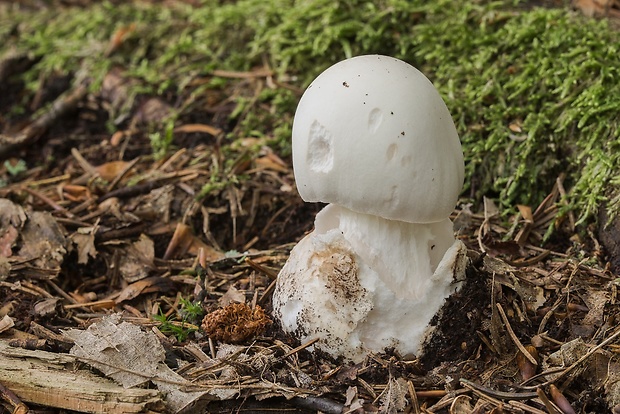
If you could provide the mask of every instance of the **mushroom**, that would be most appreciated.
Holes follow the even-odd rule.
[[[460,141],[448,109],[434,86],[422,73],[406,62],[388,56],[368,55],[347,59],[328,68],[313,81],[301,98],[294,118],[292,135],[294,172],[298,190],[304,201],[330,203],[315,217],[315,228],[292,249],[289,259],[279,273],[273,297],[273,313],[283,329],[304,341],[317,340],[312,346],[331,355],[358,362],[369,353],[393,348],[403,356],[418,355],[430,331],[429,324],[450,295],[463,284],[467,250],[462,242],[455,239],[449,216],[456,204],[464,180],[464,164]]]

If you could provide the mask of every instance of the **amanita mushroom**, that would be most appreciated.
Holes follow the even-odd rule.
[[[459,138],[447,107],[430,81],[413,66],[392,57],[370,55],[351,58],[333,65],[315,79],[301,98],[293,123],[293,165],[298,192],[305,201],[330,203],[315,218],[315,229],[297,244],[279,274],[273,298],[274,315],[283,329],[305,342],[317,339],[314,347],[335,356],[358,362],[368,353],[393,348],[404,356],[418,354],[429,331],[429,321],[439,312],[447,297],[459,289],[464,277],[466,250],[462,242],[455,239],[449,216],[456,204],[464,179],[464,161]]]

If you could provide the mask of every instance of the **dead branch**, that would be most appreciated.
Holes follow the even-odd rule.
[[[43,134],[48,129],[59,119],[77,108],[78,104],[82,101],[87,94],[88,90],[86,85],[80,85],[66,94],[62,95],[56,99],[47,111],[33,121],[16,135],[8,135],[0,134],[0,159],[5,158],[18,149],[24,146],[36,142]]]

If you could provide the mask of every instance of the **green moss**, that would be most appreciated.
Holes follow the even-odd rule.
[[[582,222],[591,218],[605,196],[607,184],[620,163],[617,147],[620,98],[618,51],[620,40],[618,33],[609,29],[604,21],[597,22],[563,10],[535,9],[521,12],[478,9],[460,11],[449,17],[418,25],[416,55],[432,70],[433,76],[455,117],[469,162],[467,168],[469,177],[476,177],[478,196],[491,191],[496,192],[505,207],[521,202],[537,203],[549,191],[555,179],[563,172],[568,173],[569,200]],[[508,128],[512,124],[519,124],[523,132],[515,133]],[[432,44],[430,39],[442,37],[444,41]]]
[[[155,94],[171,91],[188,94],[192,78],[207,75],[214,69],[247,70],[268,64],[277,72],[278,80],[303,88],[327,66],[352,55],[372,53],[388,54],[411,62],[430,77],[443,95],[461,135],[467,162],[466,194],[478,200],[484,195],[497,197],[505,209],[517,203],[537,204],[550,190],[558,175],[566,172],[567,202],[583,224],[592,220],[600,203],[618,192],[620,163],[618,121],[620,109],[619,34],[602,21],[587,19],[568,10],[526,8],[514,1],[345,0],[336,2],[329,0],[241,0],[234,2],[204,1],[200,9],[184,5],[166,6],[137,3],[117,5],[98,4],[86,9],[66,9],[25,14],[6,11],[0,15],[0,51],[27,50],[40,61],[22,77],[33,91],[44,73],[68,72],[92,78],[95,90],[111,66],[122,66],[138,81],[134,92]],[[265,137],[283,154],[290,150],[290,128],[298,96],[283,86],[265,90],[256,98],[239,95],[233,116],[238,125],[229,141],[249,136]],[[110,39],[119,28],[136,25],[119,50],[106,58]],[[207,88],[225,89],[239,80],[213,78]],[[620,195],[609,202],[618,209]]]

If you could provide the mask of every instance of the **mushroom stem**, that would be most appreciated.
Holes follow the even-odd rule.
[[[457,287],[452,285],[454,275],[450,272],[435,272],[446,253],[455,242],[452,223],[448,218],[434,223],[411,223],[387,219],[377,216],[355,212],[342,206],[328,205],[315,218],[315,233],[322,234],[338,228],[357,255],[362,258],[365,264],[376,273],[385,286],[399,299],[419,300],[428,294],[433,285],[442,284],[446,286],[453,292]],[[437,278],[444,278],[443,282]]]

